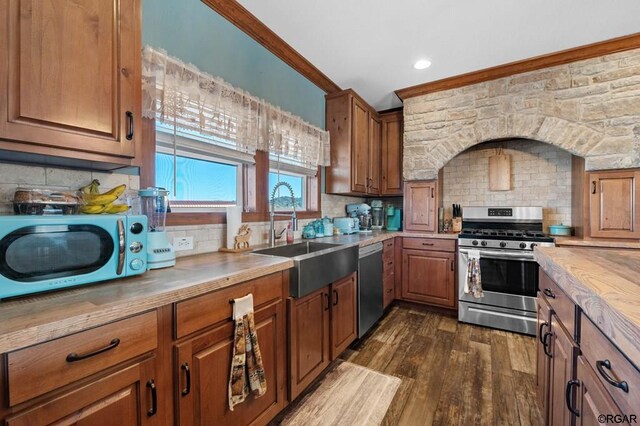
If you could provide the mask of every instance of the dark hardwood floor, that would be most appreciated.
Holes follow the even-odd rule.
[[[394,306],[371,333],[340,357],[346,360],[400,378],[402,383],[384,419],[383,425],[539,425],[543,423],[536,400],[535,363],[535,338],[512,333],[459,323],[454,318],[412,307]]]

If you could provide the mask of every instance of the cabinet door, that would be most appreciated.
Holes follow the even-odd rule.
[[[351,188],[353,192],[366,193],[368,188],[369,156],[369,112],[365,105],[361,103],[358,99],[353,98],[352,113],[352,145],[351,168]]]
[[[454,253],[450,253],[420,250],[402,249],[402,299],[411,300],[451,308],[455,308]]]
[[[640,171],[621,171],[617,172],[590,173],[590,225],[591,237],[630,238],[640,238],[640,215],[638,211],[640,207]]]
[[[11,426],[46,424],[72,424],[81,426],[108,425],[118,426],[123,425],[145,425],[166,424],[172,413],[162,412],[163,407],[158,407],[156,393],[154,406],[154,392],[161,392],[166,390],[155,388],[154,373],[154,358],[125,368],[85,386],[60,396],[48,402],[43,403],[6,419],[6,425]]]
[[[381,164],[380,160],[381,144],[381,123],[379,118],[371,113],[370,119],[369,140],[369,183],[367,193],[374,195],[380,195],[380,172]]]
[[[574,378],[574,363],[576,348],[577,348],[570,336],[561,325],[556,315],[554,313],[551,317],[551,328],[550,351],[552,355],[550,366],[549,399],[549,424],[556,426],[567,426],[571,424],[572,414],[568,409],[566,403],[566,393],[567,383]]]
[[[140,126],[141,97],[140,0],[67,0],[47,1],[25,0],[5,0],[0,8],[0,19],[8,25],[2,29],[4,35],[0,39],[3,55],[0,59],[0,91],[5,94],[0,105],[0,137],[28,143],[23,151],[41,153],[33,144],[79,151],[133,158],[138,131],[129,138],[133,123]]]
[[[381,145],[381,195],[403,195],[402,165],[403,161],[402,147],[403,133],[403,122],[402,111],[382,116]]]
[[[356,275],[352,274],[351,276],[332,284],[331,287],[332,305],[331,310],[331,360],[335,359],[357,338],[357,296]]]
[[[234,325],[231,321],[176,346],[177,362],[176,368],[177,382],[176,397],[178,401],[178,418],[181,425],[266,424],[285,406],[285,361],[286,357],[284,311],[283,302],[277,302],[257,311],[254,316],[259,344],[263,362],[267,384],[267,393],[258,399],[250,394],[244,402],[234,407],[234,411],[230,411],[228,404],[228,386],[233,345]]]
[[[406,182],[405,187],[404,230],[409,231],[437,232],[437,227],[436,209],[437,203],[437,181],[417,181],[415,182]]]
[[[330,311],[331,305],[329,288],[325,287],[300,299],[288,298],[289,324],[290,366],[289,371],[290,379],[290,400],[295,399],[330,363]]]
[[[549,384],[550,360],[548,344],[550,335],[551,325],[551,308],[544,298],[539,294],[537,298],[537,357],[536,361],[537,397],[538,403],[541,410],[543,418],[547,424],[548,408]]]
[[[579,415],[576,419],[576,426],[583,426],[603,424],[604,422],[598,420],[600,415],[611,415],[613,416],[622,414],[611,397],[606,391],[597,377],[595,372],[583,356],[578,356],[576,377],[578,381],[577,392],[576,405]]]

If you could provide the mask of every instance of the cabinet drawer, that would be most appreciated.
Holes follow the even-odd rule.
[[[395,298],[395,275],[396,274],[392,273],[385,277],[383,281],[383,305],[385,309]]]
[[[584,356],[593,369],[606,390],[623,412],[629,414],[636,413],[640,404],[640,373],[594,324],[582,313],[581,318],[581,349]],[[628,388],[627,392],[620,388],[613,385],[607,381],[604,375],[608,375],[611,380],[618,382],[626,382]],[[608,360],[608,369],[604,364]]]
[[[9,402],[12,406],[48,392],[155,349],[157,345],[157,313],[153,311],[47,342],[7,354],[8,364]]]
[[[576,338],[576,330],[575,323],[576,307],[574,303],[544,271],[540,270],[539,279],[539,291],[549,303],[552,309],[556,314],[561,322],[575,341]]]
[[[383,243],[383,256],[392,255],[393,255],[395,246],[395,239],[391,239],[385,240]]]
[[[282,273],[279,272],[243,283],[177,303],[175,309],[176,338],[180,338],[224,320],[231,319],[232,315],[232,307],[229,300],[246,296],[249,292],[253,294],[254,308],[272,301],[282,299]]]
[[[395,269],[395,263],[394,256],[390,256],[392,257],[384,258],[383,256],[383,277],[387,277],[389,275],[394,273]]]
[[[415,238],[411,238],[403,237],[403,248],[408,249],[428,250],[437,251],[442,251],[455,252],[455,247],[456,241],[453,239],[437,239]]]

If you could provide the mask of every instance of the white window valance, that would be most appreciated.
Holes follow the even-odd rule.
[[[318,166],[330,166],[330,145],[328,132],[306,122],[302,119],[230,85],[222,80],[199,70],[191,64],[186,64],[163,51],[147,46],[143,50],[142,74],[143,78],[143,118],[154,118],[165,126],[170,126],[182,133],[193,133],[205,138],[211,144],[240,153],[254,155],[256,150],[267,151],[308,170],[316,170]]]

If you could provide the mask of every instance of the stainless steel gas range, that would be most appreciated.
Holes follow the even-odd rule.
[[[528,334],[536,335],[536,295],[538,288],[538,266],[534,260],[533,249],[537,246],[554,246],[554,240],[543,233],[542,207],[464,207],[463,212],[463,228],[458,238],[459,248],[458,270],[459,298],[459,321]],[[479,258],[482,286],[485,297],[477,298],[464,292],[469,256]]]

